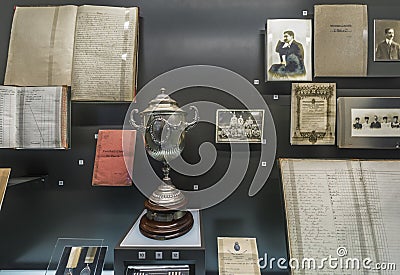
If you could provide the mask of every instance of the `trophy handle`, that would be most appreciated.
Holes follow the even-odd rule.
[[[136,130],[142,132],[144,132],[145,128],[143,125],[140,125],[136,124],[136,122],[134,118],[134,114],[138,113],[138,109],[133,109],[130,114],[130,118],[129,122],[132,127]]]
[[[190,106],[190,109],[194,111],[194,117],[192,122],[186,122],[185,126],[185,130],[186,132],[188,131],[195,126],[196,126],[199,120],[199,113],[198,108],[194,106]]]

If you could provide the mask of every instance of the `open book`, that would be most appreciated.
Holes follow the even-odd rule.
[[[280,159],[280,164],[284,194],[291,263],[299,265],[292,267],[292,274],[375,274],[372,270],[378,271],[380,267],[384,267],[386,271],[378,274],[397,274],[393,268],[400,265],[400,237],[399,233],[400,223],[399,215],[400,201],[400,160],[362,160]],[[328,262],[327,258],[336,260]]]
[[[45,148],[57,148],[64,149],[68,148],[69,120],[70,106],[67,87],[24,87],[0,86],[0,148],[30,148],[34,149]]]
[[[65,85],[72,86],[72,100],[91,101],[132,101],[135,94],[136,86],[137,57],[138,43],[138,8],[129,8],[94,6],[70,6],[36,7],[16,7],[11,32],[6,73],[4,84],[22,86],[56,86]]]

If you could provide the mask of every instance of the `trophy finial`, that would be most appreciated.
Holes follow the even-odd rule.
[[[160,89],[162,94],[164,94],[166,90],[165,88],[162,88]]]

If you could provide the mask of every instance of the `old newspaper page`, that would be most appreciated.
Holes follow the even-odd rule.
[[[290,253],[293,274],[366,274],[373,271],[377,274],[394,274],[400,263],[400,238],[398,232],[400,225],[400,220],[398,216],[400,189],[400,161],[297,159],[280,159],[280,164],[284,194]]]

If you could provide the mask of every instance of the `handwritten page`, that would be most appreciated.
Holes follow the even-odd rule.
[[[78,11],[75,38],[75,45],[73,65],[72,86],[72,100],[109,101],[132,101],[133,99],[136,86],[136,71],[138,24],[138,8],[98,7],[100,6],[81,6]]]
[[[377,263],[391,263],[400,264],[400,239],[398,232],[400,224],[398,216],[400,189],[400,161],[327,160],[313,159],[280,159],[280,163],[284,193],[290,252],[290,257],[301,261],[306,258],[315,259],[315,268],[307,269],[305,274],[331,274],[336,273],[334,269],[329,268],[328,263],[323,263],[323,258],[333,257],[346,262],[348,258],[357,258],[361,264],[364,259],[371,258],[371,266]],[[346,269],[349,274],[360,274],[358,269]],[[303,274],[304,269],[294,269],[292,274]]]
[[[71,75],[73,51],[75,26],[77,6],[59,6],[57,7],[16,7],[13,20],[11,32],[7,65],[4,83],[6,85],[31,86],[52,86],[71,85]]]

